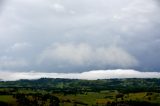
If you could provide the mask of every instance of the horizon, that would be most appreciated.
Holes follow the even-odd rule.
[[[160,72],[144,72],[133,70],[127,70],[118,69],[114,70],[95,70],[89,71],[78,73],[52,73],[36,72],[33,71],[29,72],[13,72],[15,73],[7,72],[0,72],[0,77],[2,81],[14,81],[24,79],[32,80],[36,79],[45,78],[54,78],[71,79],[75,79],[86,80],[90,80],[107,79],[117,79],[140,78],[160,78]],[[9,77],[6,77],[7,76]]]

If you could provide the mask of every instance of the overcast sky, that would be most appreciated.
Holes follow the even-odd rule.
[[[0,68],[1,72],[37,72],[68,73],[73,72],[71,73],[85,72],[93,70],[126,69],[131,69],[141,71],[160,71],[160,2],[157,0],[0,0]]]

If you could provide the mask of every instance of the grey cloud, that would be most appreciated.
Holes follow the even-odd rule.
[[[22,51],[31,47],[31,44],[24,42],[20,43],[16,43],[11,46],[11,47],[6,50],[7,52],[18,51],[16,52],[21,51]]]
[[[17,70],[21,68],[23,68],[27,66],[28,66],[28,64],[25,60],[21,59],[15,59],[11,57],[3,56],[1,57],[0,58],[0,69],[6,70],[7,69],[12,69]]]
[[[97,69],[122,68],[131,68],[146,71],[159,71],[160,55],[159,41],[160,35],[159,7],[154,0],[136,0],[132,1],[128,0],[80,0],[76,1],[72,0],[53,0],[55,1],[47,0],[29,0],[25,1],[19,0],[12,0],[5,2],[0,16],[0,57],[6,56],[16,59],[14,60],[23,59],[31,64],[20,69],[26,71],[35,70],[39,71],[57,72],[82,71]],[[63,52],[57,52],[55,55],[55,51],[58,50],[58,46],[56,47],[51,45],[56,43],[60,44],[59,50],[61,47]],[[101,58],[91,60],[92,56],[97,56]],[[78,53],[78,57],[76,57],[74,53]],[[65,65],[64,69],[56,67],[62,67]],[[87,46],[81,46],[81,44],[85,44]],[[113,51],[116,55],[111,55]]]
[[[0,0],[0,14],[3,8],[4,2],[6,0]]]

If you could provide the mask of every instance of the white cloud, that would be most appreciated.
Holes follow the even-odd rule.
[[[47,61],[49,59],[57,61],[62,61],[62,63],[69,63],[79,65],[85,64],[85,62],[89,61],[91,53],[92,53],[92,51],[89,45],[85,44],[76,45],[70,44],[54,44],[54,45],[46,49],[41,55],[40,62],[43,62],[45,60]]]
[[[52,46],[43,51],[39,58],[38,59],[38,63],[42,63],[51,62],[54,64],[56,63],[57,66],[59,64],[64,65],[62,64],[66,65],[66,64],[75,66],[80,65],[84,67],[85,67],[88,65],[93,64],[97,67],[101,67],[105,66],[116,67],[126,68],[134,66],[138,64],[137,60],[131,55],[126,51],[121,48],[113,46],[111,47],[93,47],[87,44],[78,44],[64,43],[62,44],[55,44]],[[56,67],[55,65],[54,67]]]
[[[80,73],[49,73],[33,72],[8,72],[10,71],[6,72],[0,71],[0,79],[5,80],[10,80],[27,79],[36,79],[44,77],[47,78],[61,78],[78,79],[87,79],[92,80],[99,79],[103,79],[120,78],[160,78],[160,72],[142,72],[134,70],[126,70],[119,69],[115,70],[96,70]]]
[[[65,7],[63,5],[56,3],[55,3],[51,5],[51,8],[57,11],[58,12],[64,12],[65,11]]]
[[[127,68],[127,67],[134,66],[138,64],[138,62],[133,56],[123,49],[119,47],[111,46],[112,47],[104,48],[105,47],[101,48],[97,48],[95,53],[96,53],[94,57],[95,58],[98,60],[98,64],[100,62],[104,64],[105,65],[109,65],[114,67],[115,66]],[[93,52],[94,54],[94,51]]]

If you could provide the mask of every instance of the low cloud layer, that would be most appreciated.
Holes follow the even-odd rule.
[[[44,72],[61,73],[59,72],[67,73],[72,72],[76,73],[81,72],[85,72],[89,70],[97,70],[120,69],[133,69],[143,71],[160,71],[160,30],[160,6],[157,0],[81,0],[17,0],[0,0],[0,70],[6,71],[9,70],[12,72],[30,72],[31,70],[35,70],[35,72]]]
[[[121,78],[160,78],[160,73],[158,72],[142,72],[134,70],[124,70],[119,69],[115,70],[95,70],[86,72],[78,73],[50,73],[34,72],[17,72],[13,73],[9,72],[0,72],[0,76],[1,80],[11,80],[26,79],[30,79],[47,78],[61,78],[78,79],[85,79],[89,80],[104,79]]]

